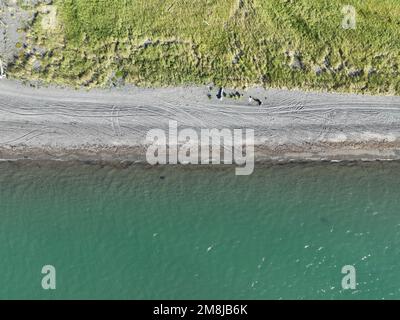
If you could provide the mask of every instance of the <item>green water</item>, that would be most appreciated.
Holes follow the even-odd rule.
[[[258,165],[251,177],[236,177],[232,168],[220,167],[208,168],[127,166],[122,167],[66,163],[0,163],[0,298],[79,299],[95,298],[148,299],[321,299],[400,298],[400,163],[336,164]],[[48,263],[56,268],[57,290],[43,290],[41,268]],[[343,265],[355,265],[358,285],[356,290],[342,290]]]

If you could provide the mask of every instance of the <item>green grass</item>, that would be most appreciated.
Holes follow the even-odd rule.
[[[261,86],[382,94],[400,94],[400,5],[399,0],[181,0],[54,0],[57,10],[57,28],[43,29],[42,22],[46,14],[39,13],[30,31],[27,43],[11,70],[14,77],[25,79],[37,79],[45,82],[89,87],[104,86],[123,81],[141,86],[164,86],[213,83],[217,85],[235,87]],[[343,18],[342,7],[349,4],[357,9],[357,30],[347,30],[341,27]],[[293,60],[301,61],[302,68],[293,68]]]

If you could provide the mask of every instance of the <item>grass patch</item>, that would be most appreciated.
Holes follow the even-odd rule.
[[[28,41],[11,70],[14,77],[40,80],[46,83],[55,83],[74,86],[96,87],[125,82],[141,86],[165,86],[214,83],[221,86],[244,87],[259,85],[267,87],[294,88],[380,94],[400,94],[400,77],[399,72],[400,52],[400,7],[397,0],[151,0],[54,0],[53,6],[39,5],[33,9],[39,11],[28,37]],[[342,29],[342,8],[346,5],[355,6],[357,29]]]

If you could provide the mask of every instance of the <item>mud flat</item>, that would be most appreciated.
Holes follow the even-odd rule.
[[[168,130],[169,120],[178,121],[179,128],[208,129],[254,129],[256,157],[257,161],[322,160],[400,160],[400,97],[383,97],[312,93],[296,91],[254,89],[246,91],[242,98],[219,100],[214,96],[209,100],[209,89],[205,87],[191,87],[156,89],[127,88],[89,91],[52,88],[34,88],[11,80],[1,80],[0,85],[0,158],[4,160],[10,159],[99,160],[112,160],[145,161],[146,135],[151,128]],[[264,103],[260,106],[249,103],[249,96],[261,98]]]

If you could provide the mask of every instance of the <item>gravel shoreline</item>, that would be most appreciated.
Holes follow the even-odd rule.
[[[0,158],[6,160],[26,159],[45,160],[66,160],[145,161],[146,135],[150,129],[162,129],[167,131],[170,120],[177,121],[180,129],[191,128],[197,131],[201,129],[255,129],[255,161],[354,160],[400,160],[400,97],[383,97],[335,94],[328,94],[255,88],[246,91],[240,99],[225,99],[221,101],[215,97],[218,92],[214,89],[211,100],[209,87],[190,87],[155,89],[126,88],[88,91],[53,88],[34,88],[11,80],[1,80],[0,85]],[[249,96],[262,98],[263,105],[255,105],[249,100]]]

